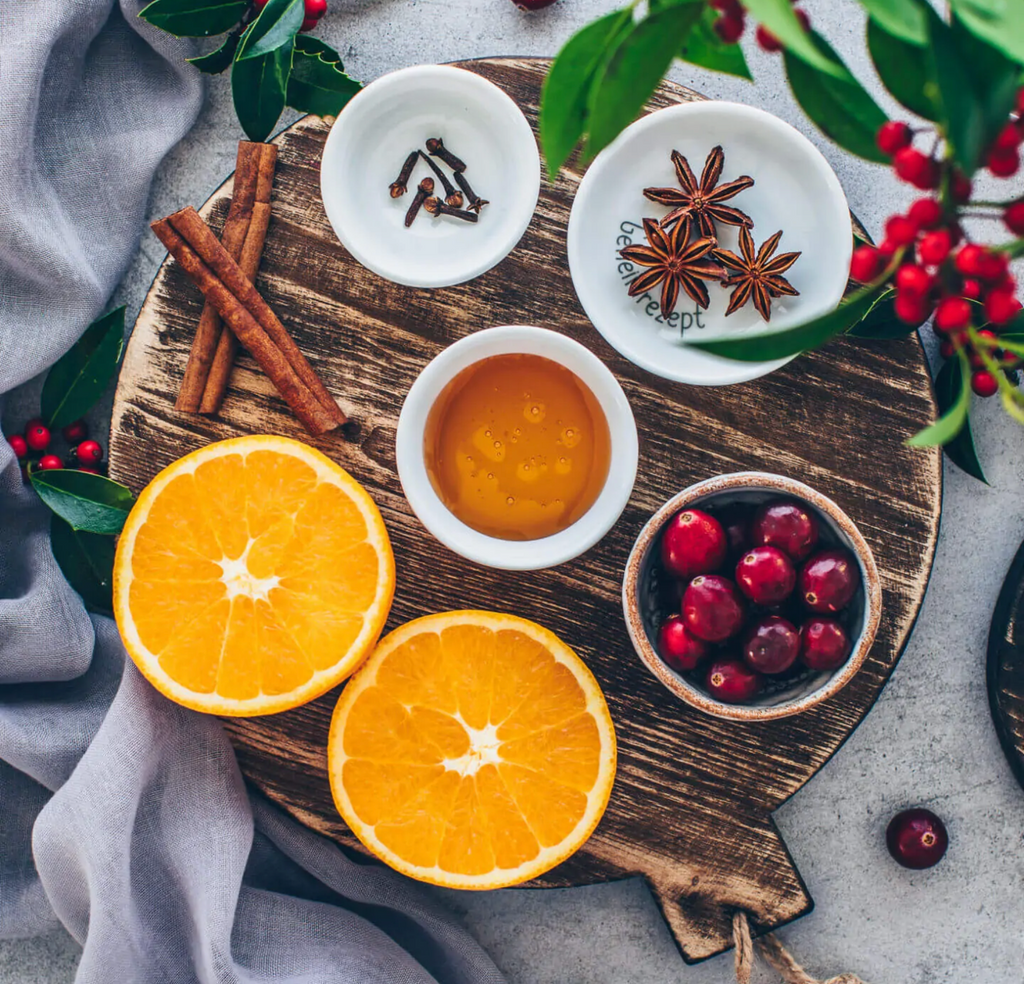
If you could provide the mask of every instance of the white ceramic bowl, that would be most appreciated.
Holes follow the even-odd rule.
[[[589,318],[611,345],[632,362],[660,376],[690,384],[721,385],[751,380],[785,364],[786,359],[763,363],[745,363],[714,356],[684,345],[680,336],[705,338],[781,328],[824,314],[838,304],[846,287],[852,248],[852,229],[847,202],[838,180],[822,154],[792,126],[765,112],[741,104],[713,101],[678,104],[652,113],[631,125],[596,158],[582,180],[575,199],[568,228],[568,257],[575,290]],[[730,290],[709,282],[710,306],[696,321],[697,307],[682,291],[672,323],[660,322],[659,305],[628,297],[626,281],[634,277],[617,253],[621,247],[645,241],[640,219],[664,217],[669,209],[643,198],[643,188],[678,186],[670,156],[673,148],[685,156],[698,180],[708,153],[717,145],[724,147],[725,163],[720,184],[748,174],[756,183],[728,201],[754,219],[752,234],[757,246],[779,229],[785,230],[776,252],[802,251],[802,255],[785,275],[801,294],[773,300],[771,321],[766,325],[751,304],[724,318]],[[718,225],[720,245],[738,253],[738,229]],[[651,294],[659,301],[660,289]]]
[[[476,332],[447,347],[427,365],[409,390],[401,410],[396,437],[397,470],[408,502],[429,532],[453,551],[477,563],[498,569],[527,570],[551,567],[574,558],[594,545],[610,530],[627,504],[635,481],[638,458],[637,432],[630,405],[619,383],[605,365],[583,345],[557,332],[530,326],[500,326]],[[607,482],[590,509],[573,524],[555,535],[528,541],[503,540],[478,532],[455,517],[436,494],[425,463],[425,430],[429,411],[450,381],[463,370],[486,358],[510,353],[532,354],[550,359],[569,369],[589,388],[605,413],[610,433],[611,453]]]
[[[393,72],[372,82],[349,103],[334,124],[326,142],[321,165],[321,193],[327,217],[343,245],[363,265],[388,280],[415,287],[441,287],[466,282],[494,267],[515,247],[531,221],[539,194],[540,164],[535,136],[521,111],[504,91],[475,73],[448,66],[424,65]],[[433,174],[422,159],[417,164],[405,195],[393,200],[388,190],[411,150],[422,148],[430,137],[438,137],[468,165],[465,174],[474,191],[489,202],[475,225],[448,217],[434,218],[422,210],[410,228],[404,226],[405,215],[421,178]],[[436,191],[444,198],[439,182]]]

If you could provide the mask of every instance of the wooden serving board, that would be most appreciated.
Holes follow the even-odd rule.
[[[554,888],[645,876],[687,962],[706,958],[731,946],[731,913],[744,908],[760,933],[809,912],[813,903],[770,814],[819,770],[872,706],[904,646],[925,592],[936,540],[941,498],[941,462],[938,450],[911,450],[902,443],[936,412],[925,360],[917,337],[881,342],[838,341],[756,382],[721,388],[689,387],[654,377],[618,356],[589,324],[572,288],[565,251],[566,226],[580,171],[564,168],[553,185],[545,181],[533,224],[509,259],[470,284],[432,291],[389,284],[359,266],[338,243],[321,208],[317,167],[329,126],[309,117],[282,133],[272,220],[258,286],[358,427],[358,434],[312,441],[364,483],[382,511],[394,544],[399,585],[388,629],[426,613],[462,608],[497,609],[534,619],[559,634],[587,660],[607,696],[619,737],[619,772],[610,805],[595,834],[577,854],[534,884]],[[835,499],[859,525],[876,556],[883,586],[884,615],[874,648],[857,678],[831,702],[794,718],[746,726],[705,716],[676,700],[647,672],[630,646],[621,612],[620,581],[632,542],[651,513],[674,493],[701,478],[743,469],[770,470],[801,479]],[[598,354],[618,376],[634,409],[642,446],[638,479],[629,505],[611,534],[581,558],[553,570],[515,574],[475,566],[440,547],[421,527],[403,497],[394,459],[395,426],[404,395],[422,368],[441,349],[475,329],[511,322],[551,327],[577,339]],[[130,340],[117,392],[111,436],[111,474],[137,491],[170,461],[211,441],[254,432],[277,433],[310,440],[250,357],[242,356],[219,419],[177,414],[173,406],[202,299],[174,263],[165,263],[152,286]],[[305,824],[357,850],[361,849],[333,807],[326,772],[325,741],[337,691],[302,708],[271,717],[226,722],[249,781]],[[498,59],[463,64],[505,88],[534,123],[547,61]],[[203,212],[218,229],[230,201],[230,179],[208,201]],[[650,108],[702,97],[666,82]]]

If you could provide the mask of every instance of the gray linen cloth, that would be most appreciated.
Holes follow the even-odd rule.
[[[323,982],[327,984],[501,984],[502,975],[471,936],[418,886],[389,870],[357,863],[247,791],[220,722],[162,699],[126,659],[112,621],[90,616],[62,576],[49,549],[47,511],[22,481],[8,444],[0,441],[0,937],[36,934],[62,923],[83,946],[79,982]],[[198,74],[183,62],[184,46],[138,20],[139,0],[3,0],[0,4],[0,430],[25,422],[3,419],[11,390],[56,360],[105,306],[139,241],[153,170],[195,119],[202,97]]]

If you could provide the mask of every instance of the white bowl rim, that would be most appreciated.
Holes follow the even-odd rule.
[[[502,114],[506,120],[510,142],[514,142],[525,158],[524,166],[517,170],[526,201],[531,203],[510,227],[504,238],[494,240],[490,249],[481,251],[474,263],[466,265],[457,275],[411,276],[400,267],[393,267],[369,256],[352,236],[347,235],[344,212],[336,207],[333,191],[326,177],[356,117],[343,111],[336,119],[328,135],[321,158],[320,173],[321,199],[330,224],[341,243],[361,265],[387,280],[406,286],[422,288],[437,288],[457,285],[474,279],[496,266],[516,247],[532,221],[539,195],[541,178],[539,151],[533,131],[518,105],[505,90],[477,73],[453,65],[421,64],[396,70],[379,77],[364,87],[352,100],[352,105],[366,105],[365,100],[384,95],[395,89],[415,90],[422,97],[422,86],[439,78],[458,78],[460,84],[486,95],[493,103],[493,112]]]
[[[822,177],[832,199],[841,202],[849,223],[849,233],[836,248],[842,251],[844,269],[848,268],[852,249],[853,232],[847,199],[837,176],[820,150],[802,133],[788,122],[762,109],[737,102],[701,98],[652,111],[626,127],[611,144],[600,152],[583,176],[574,199],[567,230],[567,253],[574,287],[579,301],[592,324],[613,348],[630,361],[657,376],[692,385],[730,385],[750,381],[784,366],[797,356],[757,363],[730,360],[735,368],[731,373],[723,372],[713,380],[703,379],[695,374],[679,371],[629,350],[628,341],[624,346],[620,343],[623,336],[607,328],[607,322],[598,311],[595,319],[576,284],[576,271],[588,269],[580,254],[579,223],[577,208],[584,209],[602,172],[611,165],[616,151],[638,134],[652,127],[664,124],[666,116],[695,116],[705,114],[723,114],[744,117],[777,132],[806,151],[809,166]],[[835,307],[844,297],[846,283],[844,279],[834,300]],[[708,334],[707,339],[721,336]]]
[[[396,458],[399,477],[408,503],[428,531],[446,547],[480,565],[507,570],[535,570],[554,566],[575,558],[601,540],[615,524],[632,494],[638,463],[638,436],[631,408],[618,380],[601,360],[582,344],[559,332],[534,326],[506,325],[482,329],[455,342],[437,355],[421,372],[407,394],[400,413],[396,436]],[[490,356],[510,353],[536,354],[552,359],[568,368],[589,387],[606,416],[611,438],[611,456],[607,481],[590,509],[569,527],[551,536],[525,541],[504,540],[483,534],[457,519],[442,502],[431,483],[424,458],[424,436],[428,413],[443,389],[462,370]]]

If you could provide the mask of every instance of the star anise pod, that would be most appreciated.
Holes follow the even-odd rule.
[[[739,241],[742,257],[728,250],[718,248],[714,252],[714,257],[733,271],[721,281],[723,287],[734,287],[726,312],[726,317],[752,299],[756,309],[765,321],[771,320],[771,298],[785,295],[796,296],[800,293],[781,275],[793,265],[801,252],[791,252],[772,256],[783,234],[781,230],[764,242],[756,253],[754,241],[748,229],[744,227],[739,232]]]
[[[693,224],[686,218],[681,219],[671,231],[665,229],[654,219],[644,218],[643,225],[648,245],[630,245],[618,251],[623,258],[646,268],[629,286],[629,296],[637,296],[662,284],[661,305],[662,315],[667,318],[674,309],[681,288],[702,308],[708,308],[709,296],[704,279],[719,279],[726,271],[708,258],[717,245],[717,241],[711,237],[691,238]]]
[[[716,236],[714,222],[748,228],[753,225],[752,219],[739,209],[725,205],[726,201],[754,184],[754,179],[745,175],[719,186],[725,158],[722,146],[715,146],[707,158],[698,184],[686,158],[674,149],[671,155],[680,188],[646,188],[642,193],[650,200],[671,207],[672,211],[660,221],[666,227],[684,217],[697,221],[702,236],[712,237]]]

